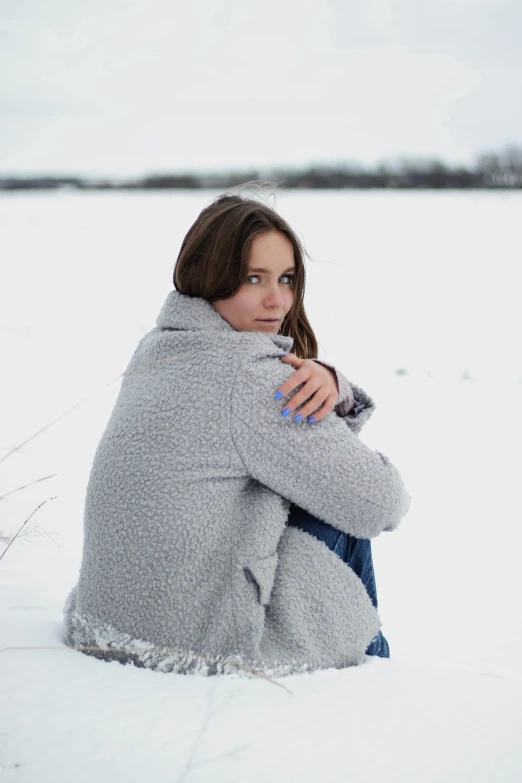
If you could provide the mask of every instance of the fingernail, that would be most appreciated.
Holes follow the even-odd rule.
[[[308,421],[308,423],[313,423],[316,419],[313,415]]]
[[[282,353],[281,356],[288,356],[288,354],[286,353]]]
[[[303,418],[302,414],[298,414],[295,418],[295,421],[298,422]]]
[[[275,399],[277,400],[281,399],[284,395],[282,391],[280,391],[275,395]]]
[[[286,408],[282,411],[282,415],[286,417],[290,414],[291,410],[290,408]]]

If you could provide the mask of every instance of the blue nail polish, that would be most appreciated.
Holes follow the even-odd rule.
[[[290,414],[291,410],[290,408],[286,408],[282,411],[282,415],[286,417]]]
[[[288,354],[286,353],[282,353],[281,356],[288,356]]]
[[[295,418],[296,423],[297,422],[301,421],[302,417],[303,418],[302,414],[298,414]]]
[[[282,398],[284,396],[282,391],[280,391],[275,395],[275,399],[278,400]]]
[[[308,423],[311,423],[317,420],[316,419],[313,415],[308,421],[310,422]]]

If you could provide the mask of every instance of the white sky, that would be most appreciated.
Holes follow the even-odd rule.
[[[522,142],[522,3],[518,0],[275,0],[201,0],[193,3],[168,0],[15,0],[0,0],[0,173],[47,172],[88,174],[133,175],[153,171],[233,168],[316,162],[358,161],[369,164],[400,156],[438,156],[449,162],[471,162],[477,152]]]

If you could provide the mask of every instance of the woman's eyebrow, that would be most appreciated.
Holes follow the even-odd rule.
[[[268,273],[271,271],[264,268],[249,268],[250,273],[251,272],[255,272]],[[281,274],[285,274],[288,272],[294,272],[296,268],[292,266],[286,270]]]

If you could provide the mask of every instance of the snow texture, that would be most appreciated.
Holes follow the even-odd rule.
[[[478,267],[498,240],[501,251],[494,262],[504,266],[517,243],[506,232],[515,213],[514,201],[500,194],[420,196],[325,194],[287,194],[287,214],[298,227],[306,222],[311,250],[322,229],[318,215],[330,215],[323,251],[331,257],[345,235],[332,236],[333,216],[351,214],[352,250],[366,261],[367,227],[378,218],[387,229],[372,235],[371,256],[395,268],[386,281],[386,302],[376,287],[372,293],[380,312],[390,298],[399,320],[386,320],[388,339],[361,347],[334,340],[339,326],[323,291],[343,289],[343,271],[309,266],[310,318],[328,352],[324,357],[370,390],[379,408],[360,436],[368,445],[394,456],[413,499],[411,509],[398,531],[372,541],[380,612],[391,659],[368,658],[359,666],[297,674],[271,680],[240,670],[225,677],[170,675],[82,655],[61,644],[63,602],[78,576],[82,543],[81,519],[89,466],[119,389],[118,377],[139,336],[149,329],[162,299],[171,259],[171,215],[175,214],[175,232],[181,232],[210,196],[156,197],[28,196],[0,201],[3,223],[2,256],[10,258],[10,291],[0,285],[2,383],[0,458],[77,403],[81,404],[0,464],[0,531],[4,545],[33,514],[0,563],[0,777],[8,783],[88,783],[116,779],[200,783],[245,781],[406,783],[518,783],[522,778],[522,618],[519,607],[522,502],[519,489],[522,386],[516,381],[518,355],[509,342],[517,311],[507,304],[519,294],[506,265],[502,275],[487,275],[491,305],[501,303],[486,321],[494,346],[487,343],[470,304],[465,335],[454,331],[452,341],[445,332],[454,301],[466,302],[468,255]],[[438,345],[449,351],[446,365],[403,363],[409,373],[395,376],[386,366],[400,347],[414,351],[402,324],[416,318],[415,338],[421,336],[429,364],[432,303],[421,297],[403,317],[404,263],[411,271],[419,262],[419,246],[433,266],[438,234],[425,246],[419,229],[433,224],[435,209],[439,226],[452,225],[454,245],[468,248],[464,258],[450,250],[445,230],[443,266],[453,264],[452,286],[440,280],[437,323]],[[389,216],[402,214],[407,203],[412,236],[398,244]],[[77,285],[82,264],[82,297],[71,305],[63,286]],[[114,323],[112,303],[125,282],[119,321]],[[472,355],[485,357],[484,374],[464,362]],[[346,330],[356,333],[357,312],[346,320]],[[359,297],[367,310],[370,303],[361,286]]]

